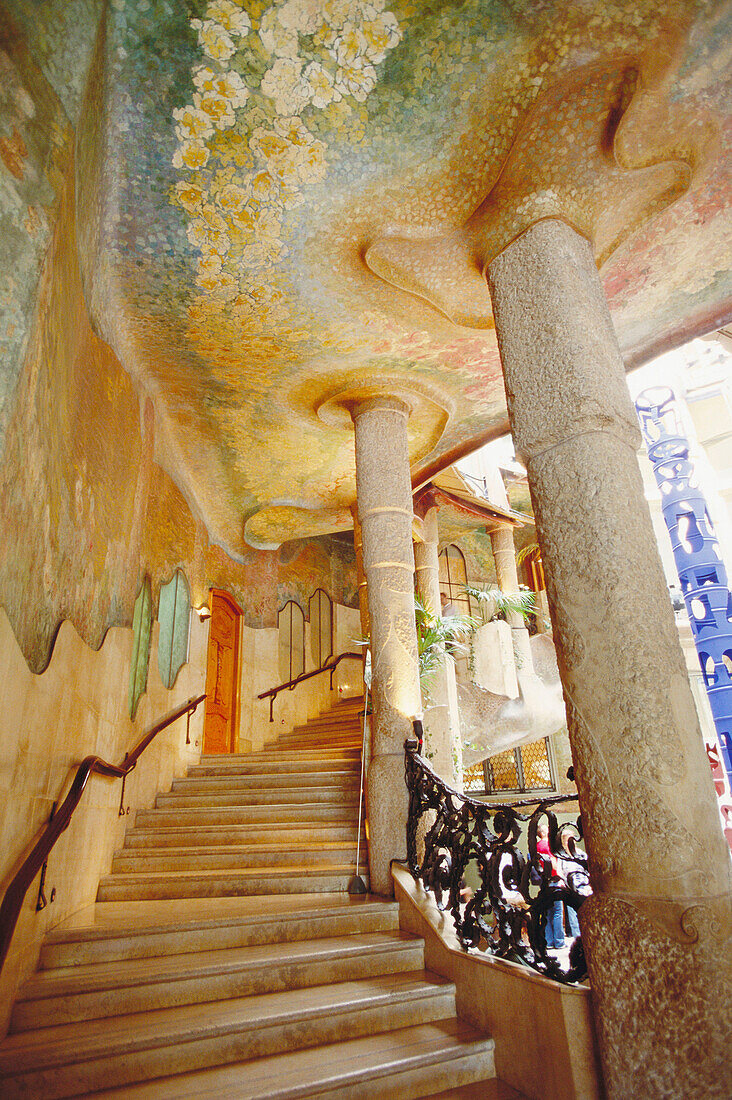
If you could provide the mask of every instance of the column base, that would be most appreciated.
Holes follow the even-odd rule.
[[[392,897],[394,891],[390,868],[392,859],[406,860],[406,835],[408,812],[408,794],[405,781],[404,754],[395,754],[383,754],[373,757],[369,766],[367,780],[367,810],[369,826],[369,867],[371,892]]]

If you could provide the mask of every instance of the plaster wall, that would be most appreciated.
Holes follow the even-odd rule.
[[[274,721],[269,723],[269,699],[258,700],[257,695],[282,682],[279,669],[278,628],[252,628],[243,623],[241,629],[241,655],[239,752],[259,751],[282,734],[288,733],[337,703],[338,699],[363,694],[363,683],[360,664],[355,661],[342,662],[333,677],[333,691],[330,690],[330,673],[324,673],[303,682],[291,691],[283,691],[276,697],[273,708]],[[333,608],[333,656],[346,652],[361,652],[354,642],[360,635],[359,610],[334,603]],[[305,621],[305,671],[312,671],[315,666],[311,655],[310,622]]]
[[[88,647],[69,622],[62,623],[48,668],[40,675],[30,672],[4,611],[0,609],[0,658],[4,687],[0,765],[0,888],[3,892],[49,816],[53,802],[64,798],[77,763],[92,753],[119,764],[150,726],[185,700],[204,692],[208,627],[192,615],[189,656],[170,691],[163,686],[157,667],[158,624],[154,625],[147,690],[141,699],[134,722],[129,720],[128,686],[133,637],[131,628],[110,628],[98,652]],[[152,806],[157,792],[168,790],[174,777],[183,775],[200,754],[203,714],[201,707],[190,722],[190,746],[186,747],[186,722],[183,717],[157,736],[126,782],[123,818],[119,816],[121,781],[93,775],[66,832],[60,837],[47,862],[46,897],[55,887],[55,900],[37,914],[38,880],[29,888],[0,981],[0,1033],[4,1034],[16,989],[35,969],[41,943],[47,931],[95,900],[100,876],[109,872],[113,851],[121,846],[126,826],[134,821],[136,810]]]

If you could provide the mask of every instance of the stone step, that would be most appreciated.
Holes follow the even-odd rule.
[[[316,869],[302,864],[264,869],[254,868],[235,871],[160,872],[108,875],[100,879],[97,901],[112,901],[225,896],[245,896],[346,890],[355,870],[352,862]]]
[[[291,752],[299,749],[308,754],[314,750],[324,750],[331,751],[335,748],[356,750],[361,751],[361,740],[339,738],[334,735],[331,737],[327,735],[319,735],[306,739],[298,739],[290,736],[286,739],[278,740],[269,747],[274,751]]]
[[[180,827],[142,828],[137,826],[125,835],[124,849],[175,847],[186,847],[194,845],[258,844],[263,840],[277,839],[282,845],[297,845],[339,842],[349,842],[355,846],[357,838],[357,821],[353,822],[305,824],[289,822],[278,823],[274,830],[271,823],[243,825],[230,825],[221,824]],[[363,844],[365,837],[365,830],[362,825],[361,834]]]
[[[405,932],[384,932],[313,939],[305,942],[273,944],[188,953],[183,960],[177,955],[74,966],[42,971],[22,987],[12,1013],[10,1033],[80,1021],[233,998],[417,970],[424,968],[423,941]]]
[[[177,1100],[194,1097],[198,1100],[221,1100],[229,1097],[244,1100],[312,1100],[417,1100],[433,1089],[479,1081],[486,1083],[485,1100],[503,1100],[502,1094],[489,1091],[495,1073],[493,1040],[482,1035],[465,1023],[452,1019],[391,1031],[311,1049],[299,1050],[247,1062],[164,1078],[128,1088],[107,1090],[95,1094],[95,1100]]]
[[[360,783],[360,768],[348,770],[320,771],[298,773],[295,778],[290,770],[279,772],[271,772],[264,774],[240,774],[205,776],[196,775],[192,777],[173,779],[172,790],[176,792],[187,793],[198,791],[207,792],[221,792],[258,790],[293,789],[293,779],[297,778],[297,788],[313,787],[318,788],[334,786],[349,790]]]
[[[156,806],[161,808],[168,807],[270,805],[287,805],[319,803],[333,805],[345,804],[357,805],[358,786],[347,788],[329,785],[318,787],[283,787],[225,791],[217,790],[192,793],[185,791],[174,791],[157,795]]]
[[[355,845],[350,842],[332,842],[298,843],[284,840],[248,845],[235,844],[182,847],[123,849],[113,855],[111,874],[159,871],[197,871],[222,869],[233,870],[249,868],[261,870],[296,864],[311,868],[345,864],[351,859],[355,862]],[[361,866],[367,870],[367,850],[361,844]]]
[[[67,967],[123,959],[134,959],[266,944],[301,942],[310,938],[397,930],[399,926],[398,904],[371,895],[320,894],[316,895],[289,895],[285,906],[281,897],[224,897],[188,899],[182,908],[177,900],[99,903],[52,930],[47,936],[41,951],[40,966],[44,968]],[[84,916],[89,923],[76,924]]]
[[[33,1096],[53,1100],[158,1078],[174,1067],[178,1074],[299,1049],[445,1019],[454,1014],[454,985],[426,972],[417,971],[296,990],[179,1007],[46,1028],[8,1037],[0,1047],[0,1081],[4,1100]]]
[[[423,1100],[530,1100],[525,1094],[521,1093],[497,1078],[466,1084],[437,1093],[431,1093]]]
[[[316,828],[322,823],[356,822],[358,815],[357,800],[346,803],[303,803],[292,805],[281,803],[257,805],[242,804],[225,807],[202,798],[201,805],[192,806],[168,805],[149,810],[138,811],[135,820],[135,827],[179,826],[228,825],[253,825],[276,827],[285,824],[307,825]]]
[[[271,752],[254,755],[241,756],[234,762],[223,764],[196,764],[188,768],[188,776],[221,776],[288,772],[292,775],[302,772],[324,771],[329,774],[333,771],[360,771],[360,752],[348,750],[338,755],[332,752],[300,754]]]

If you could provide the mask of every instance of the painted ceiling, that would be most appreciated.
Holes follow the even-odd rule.
[[[730,17],[727,5],[651,0],[466,0],[452,3],[375,0],[116,0],[68,4],[17,2],[10,6],[46,79],[55,87],[76,130],[77,232],[86,302],[96,329],[155,402],[159,425],[156,459],[171,473],[215,540],[233,554],[350,526],[355,490],[353,434],[332,409],[339,392],[376,386],[412,393],[410,442],[413,472],[433,471],[505,426],[505,399],[484,269],[497,253],[540,217],[560,216],[591,239],[628,365],[729,320]],[[89,39],[86,84],[68,80],[72,8],[81,8],[95,35]]]

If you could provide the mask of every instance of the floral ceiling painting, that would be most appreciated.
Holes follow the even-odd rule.
[[[91,323],[138,386],[154,397],[158,426],[155,454],[217,543],[234,557],[350,527],[355,485],[352,431],[329,412],[339,392],[356,387],[400,388],[414,396],[409,446],[416,480],[505,428],[507,411],[484,268],[516,236],[540,217],[563,217],[592,241],[628,365],[729,319],[732,297],[729,272],[729,19],[725,5],[679,0],[464,0],[449,3],[412,0],[113,0],[75,4],[84,18],[39,37],[30,0],[10,2],[15,30],[46,82],[56,89],[75,137],[79,263]],[[66,54],[85,58],[85,89],[69,93],[62,76]],[[88,30],[85,49],[63,45]]]

